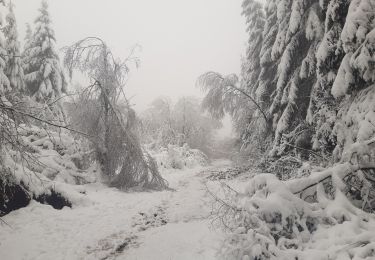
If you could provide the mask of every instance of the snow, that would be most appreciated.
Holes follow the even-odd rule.
[[[286,44],[286,36],[288,29],[288,25],[291,9],[291,3],[293,1],[287,0],[281,0],[283,1],[278,1],[277,6],[277,18],[278,30],[277,34],[276,39],[272,47],[272,50],[271,55],[273,60],[276,60],[280,55],[284,49]]]
[[[12,4],[10,2],[9,7],[9,12],[6,17],[6,25],[4,29],[4,35],[6,40],[5,43],[5,48],[7,52],[7,56],[6,61],[7,66],[5,72],[9,80],[12,90],[24,90],[24,74],[21,62],[20,53],[20,44],[18,38],[16,19],[13,10]]]
[[[33,97],[38,101],[45,101],[45,99],[49,99],[53,100],[61,95],[61,93],[66,91],[66,83],[64,79],[64,72],[60,64],[59,57],[55,49],[54,44],[56,41],[49,16],[47,3],[43,1],[41,9],[39,9],[40,13],[38,17],[35,21],[35,25],[36,29],[33,35],[29,29],[26,39],[26,44],[23,57],[26,84],[34,84],[37,86],[37,90],[32,90]]]
[[[164,147],[157,149],[153,149],[155,150],[150,149],[149,151],[152,156],[156,161],[158,166],[161,171],[167,171],[175,169],[194,168],[198,166],[208,165],[208,158],[204,153],[197,149],[192,149],[185,143],[182,147],[175,145],[168,144],[168,147]]]
[[[308,18],[306,24],[306,38],[309,40],[317,39],[321,39],[323,34],[324,29],[321,22],[320,21],[315,9],[311,9],[309,12]]]
[[[313,76],[316,71],[316,66],[315,49],[315,45],[312,45],[309,50],[308,54],[307,55],[302,62],[300,71],[299,75],[301,79],[304,79]]]
[[[373,235],[375,227],[375,219],[372,214],[368,214],[355,207],[341,191],[337,189],[334,200],[327,198],[322,192],[322,186],[318,184],[318,203],[308,203],[292,193],[298,186],[299,190],[302,184],[295,181],[284,182],[280,181],[272,174],[260,174],[249,180],[247,187],[237,189],[237,195],[229,201],[232,205],[240,210],[232,219],[228,222],[230,231],[225,241],[222,245],[221,251],[224,255],[223,259],[252,259],[261,252],[265,259],[319,259],[375,259],[374,249],[375,236]],[[333,167],[330,171],[342,177],[347,169],[348,163],[341,166]],[[320,174],[316,173],[311,174],[311,179],[321,178],[328,171],[324,171]]]
[[[373,0],[355,0],[350,3],[348,14],[343,30],[341,34],[341,38],[344,44],[344,49],[346,53],[353,51],[358,48],[361,43],[365,40],[366,36],[370,29],[372,29],[375,24],[373,13],[375,12],[375,5],[373,4]]]
[[[73,208],[66,207],[61,210],[55,210],[51,206],[40,204],[34,201],[27,207],[12,212],[2,218],[12,227],[4,225],[0,226],[0,255],[2,259],[114,259],[215,259],[222,235],[221,231],[212,229],[209,221],[211,197],[206,193],[204,171],[209,167],[196,167],[192,169],[175,170],[164,175],[173,190],[158,192],[140,192],[126,193],[97,183],[80,186],[88,203],[79,203]]]
[[[295,0],[294,2],[293,0],[291,11],[292,9],[290,16],[288,32],[288,39],[289,39],[296,33],[299,28],[301,24],[303,15],[305,11],[304,8],[305,5],[304,0]]]
[[[375,243],[375,217],[354,207],[341,191],[337,189],[335,199],[329,198],[324,194],[322,185],[317,186],[318,203],[307,203],[293,193],[300,188],[330,175],[340,181],[345,174],[352,171],[354,166],[348,163],[344,163],[323,171],[312,173],[310,177],[283,182],[271,174],[246,173],[224,182],[239,193],[237,200],[231,200],[246,217],[231,223],[233,232],[218,229],[211,212],[214,204],[212,193],[221,197],[224,193],[219,192],[223,186],[219,181],[207,179],[210,171],[230,167],[229,161],[215,161],[212,166],[178,169],[163,172],[163,176],[169,182],[171,190],[156,192],[139,192],[125,193],[98,183],[73,186],[65,183],[61,191],[76,194],[68,189],[74,187],[85,199],[73,203],[74,207],[56,210],[49,206],[32,201],[29,206],[12,212],[2,218],[11,226],[0,225],[0,256],[4,259],[159,259],[187,259],[250,259],[263,254],[275,253],[275,257],[270,259],[318,259],[352,259],[373,259]],[[282,236],[276,244],[269,232],[287,232],[290,236]],[[249,230],[245,220],[251,220],[253,226]]]
[[[126,255],[116,258],[119,259],[174,259],[188,260],[192,259],[203,260],[216,259],[217,246],[212,245],[219,242],[217,235],[209,228],[210,224],[209,221],[191,221],[193,222],[185,223],[171,224],[147,231],[140,236],[145,242],[142,244],[143,250],[139,250],[135,248],[129,250]]]
[[[333,84],[331,92],[334,97],[337,98],[343,96],[347,93],[351,83],[352,85],[354,81],[353,73],[349,62],[351,58],[352,54],[353,53],[349,53],[345,55],[339,68],[337,76]]]
[[[375,70],[373,65],[372,65],[375,61],[375,57],[374,53],[375,49],[375,29],[372,29],[372,31],[368,33],[364,42],[356,51],[352,57],[351,62],[353,67],[357,69],[364,80],[368,82],[375,82]]]
[[[344,151],[350,147],[354,142],[362,142],[373,139],[375,135],[375,102],[374,104],[375,96],[375,89],[373,86],[366,89],[359,91],[349,104],[342,106],[338,113],[338,118],[335,123],[334,129],[334,133],[337,137],[337,144],[336,148]]]

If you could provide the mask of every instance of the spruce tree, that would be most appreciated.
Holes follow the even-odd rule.
[[[259,76],[259,86],[256,92],[256,95],[259,101],[262,105],[263,109],[269,108],[271,100],[271,95],[275,89],[275,79],[277,72],[277,67],[278,63],[274,61],[271,57],[272,47],[277,35],[277,0],[268,0],[265,6],[265,24],[263,32],[263,40],[260,53],[260,64],[261,70]]]
[[[24,38],[24,44],[22,53],[21,57],[22,65],[24,72],[24,74],[26,70],[29,66],[31,58],[31,54],[30,50],[33,45],[32,44],[33,33],[31,27],[29,23],[26,23],[26,34]],[[28,88],[26,86],[24,87]],[[26,83],[24,84],[26,85]],[[27,92],[28,94],[28,91]]]
[[[0,95],[2,95],[8,93],[11,89],[10,85],[9,80],[5,73],[6,66],[6,62],[7,52],[5,48],[5,44],[3,39],[3,35],[0,35]],[[0,5],[4,5],[4,1],[2,0],[0,0]],[[1,18],[0,21],[0,25],[3,26],[3,22]]]
[[[30,46],[26,46],[24,64],[25,78],[29,94],[38,102],[46,102],[58,98],[62,93],[66,92],[67,85],[63,71],[59,61],[59,57],[55,49],[55,43],[56,41],[54,32],[51,26],[51,20],[48,11],[48,5],[44,0],[40,9],[39,10],[40,14],[35,21],[35,30],[30,40],[26,43]]]
[[[335,80],[337,73],[345,55],[342,42],[340,38],[346,19],[349,5],[349,1],[345,0],[332,0],[319,3],[325,17],[324,31],[324,35],[316,52],[317,64],[317,82],[314,86],[311,96],[309,111],[309,122],[314,125],[315,131],[313,142],[313,148],[322,152],[330,154],[336,145],[336,138],[333,132],[334,125],[337,119],[337,109],[338,105],[331,93],[332,85]]]
[[[24,43],[22,57],[22,62],[26,65],[29,59],[30,54],[29,50],[32,46],[32,42],[33,34],[31,27],[29,23],[26,23],[26,34],[24,39]]]
[[[312,140],[314,149],[329,157],[338,145],[338,140],[343,133],[338,130],[343,124],[348,129],[353,122],[358,127],[366,125],[370,128],[370,123],[363,123],[363,118],[370,118],[363,115],[345,121],[345,113],[350,109],[359,109],[357,103],[371,95],[371,89],[375,82],[375,6],[372,0],[268,0],[263,10],[255,1],[245,0],[242,5],[247,23],[249,35],[248,47],[241,73],[240,88],[256,99],[256,103],[249,103],[239,95],[229,95],[225,88],[238,82],[236,77],[227,78],[219,76],[211,77],[214,73],[206,73],[206,78],[210,79],[210,91],[204,101],[213,113],[223,114],[223,111],[229,111],[235,121],[235,127],[241,133],[254,132],[254,128],[260,127],[251,123],[257,120],[255,111],[261,111],[267,120],[272,120],[274,142],[272,155],[280,155],[289,150],[287,145],[293,145],[299,133],[306,131],[313,133]],[[368,106],[362,107],[361,111],[371,111]],[[248,138],[242,138],[242,142],[247,142]],[[360,140],[364,140],[362,132]],[[357,137],[352,137],[352,143]],[[254,104],[259,106],[255,109]]]
[[[305,126],[305,121],[310,101],[310,93],[316,81],[316,76],[315,72],[316,64],[315,52],[322,35],[322,29],[319,25],[321,22],[321,9],[316,1],[296,0],[293,1],[285,0],[279,2],[277,8],[278,26],[278,32],[272,49],[271,58],[278,63],[276,86],[276,90],[272,95],[273,101],[270,108],[270,112],[276,125],[275,132],[275,138],[273,154],[280,153],[278,149],[281,143],[282,136],[300,126]]]
[[[357,0],[351,2],[345,24],[342,31],[340,38],[342,42],[345,55],[341,64],[340,65],[337,76],[332,87],[332,93],[335,98],[340,97],[355,90],[358,90],[375,82],[375,70],[372,64],[375,59],[373,56],[374,50],[374,33],[369,32],[375,28],[375,4],[370,2],[370,0]]]
[[[25,87],[24,80],[24,75],[20,53],[20,44],[18,40],[17,26],[12,4],[10,2],[9,7],[9,12],[6,17],[6,25],[4,29],[4,35],[6,40],[5,43],[5,48],[7,53],[5,74],[6,74],[9,80],[12,91],[18,93],[23,92]]]
[[[361,142],[374,138],[375,126],[373,99],[375,94],[374,88],[375,78],[375,6],[371,0],[357,0],[351,1],[339,41],[340,41],[345,55],[341,62],[336,76],[332,86],[331,93],[335,98],[337,113],[335,123],[332,130],[332,135],[336,138],[335,147],[333,151],[333,158],[338,161],[344,153],[353,142]]]
[[[244,0],[242,4],[242,14],[246,20],[246,28],[249,37],[247,42],[246,55],[242,60],[241,69],[241,74],[239,87],[256,100],[257,100],[257,92],[259,87],[259,83],[258,79],[261,72],[260,62],[263,39],[263,32],[265,24],[264,13],[263,7],[259,2],[252,0]],[[241,97],[235,99],[237,109],[233,110],[232,117],[237,132],[241,140],[245,145],[249,144],[254,136],[258,134],[254,130],[253,124],[259,124],[258,118],[264,123],[261,113],[252,103],[240,96]]]
[[[261,4],[253,0],[245,0],[242,5],[243,10],[242,14],[246,17],[247,31],[249,34],[249,38],[247,46],[246,54],[246,58],[243,62],[242,67],[243,65],[244,72],[242,76],[243,80],[243,88],[247,90],[247,92],[253,96],[255,96],[255,93],[258,87],[258,79],[260,72],[260,53],[262,45],[263,40],[264,18],[263,8],[262,8]]]

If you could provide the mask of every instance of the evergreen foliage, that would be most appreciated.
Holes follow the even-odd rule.
[[[24,54],[23,52],[25,78],[29,95],[39,102],[44,102],[53,101],[61,96],[61,94],[66,92],[67,83],[60,62],[59,57],[55,49],[55,44],[56,40],[54,31],[51,26],[52,22],[48,10],[48,6],[47,2],[43,1],[38,16],[35,21],[35,30],[30,38],[30,32],[29,30],[26,36],[26,44]]]
[[[3,95],[11,91],[11,88],[9,80],[5,73],[6,67],[6,62],[7,52],[5,48],[5,43],[3,38],[3,34],[1,34],[0,37],[0,95]],[[4,5],[4,0],[0,1],[0,5]],[[0,24],[2,27],[3,23],[2,19],[0,19],[0,20]]]
[[[256,102],[239,102],[238,95],[231,95],[227,85],[228,81],[212,81],[203,105],[212,113],[221,116],[226,112],[232,115],[240,114],[239,120],[234,117],[234,124],[240,128],[238,132],[243,144],[247,144],[250,136],[260,134],[254,128],[260,111],[264,112],[266,119],[273,123],[267,125],[273,137],[273,143],[270,155],[279,156],[289,151],[285,145],[292,145],[297,136],[291,138],[291,134],[301,134],[308,129],[312,134],[312,147],[324,156],[330,157],[337,144],[336,122],[344,115],[340,111],[343,107],[350,106],[356,97],[360,98],[363,94],[362,89],[373,88],[374,81],[374,38],[375,33],[374,10],[375,6],[371,0],[358,0],[354,1],[338,0],[323,1],[311,0],[284,0],[278,1],[268,0],[263,7],[255,1],[244,0],[242,6],[248,28],[249,38],[248,47],[238,86]],[[212,73],[206,73],[198,81],[199,84],[205,84],[202,78],[208,79]],[[355,123],[360,125],[363,118],[354,118]]]
[[[7,52],[6,61],[6,68],[5,73],[8,78],[10,82],[10,86],[13,91],[20,92],[24,92],[25,90],[24,74],[22,65],[22,61],[20,55],[20,44],[18,40],[18,36],[16,20],[13,10],[12,4],[10,2],[9,7],[9,12],[6,17],[6,25],[4,29],[4,35],[6,40],[5,43],[5,48]]]

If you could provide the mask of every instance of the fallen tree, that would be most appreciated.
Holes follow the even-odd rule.
[[[108,183],[112,186],[122,189],[138,187],[150,189],[163,189],[167,187],[167,183],[160,175],[155,161],[141,146],[135,131],[135,113],[130,107],[123,89],[125,85],[129,69],[127,63],[133,60],[137,61],[132,52],[129,57],[122,61],[116,60],[107,46],[101,39],[94,37],[88,37],[66,48],[64,62],[71,75],[76,68],[89,77],[92,82],[75,101],[75,111],[69,120],[82,131],[90,134],[89,139],[96,152],[96,160],[100,163],[102,172]]]

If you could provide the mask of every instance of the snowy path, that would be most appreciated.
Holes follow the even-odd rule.
[[[2,218],[13,227],[0,226],[0,259],[128,259],[155,259],[159,260],[188,259],[216,259],[215,254],[222,234],[212,229],[209,219],[211,198],[206,192],[204,184],[205,178],[203,169],[177,171],[169,173],[164,176],[175,191],[126,193],[97,185],[86,186],[87,196],[91,203],[73,209],[65,208],[61,211],[55,210],[48,206],[33,202],[27,207],[13,212]]]

